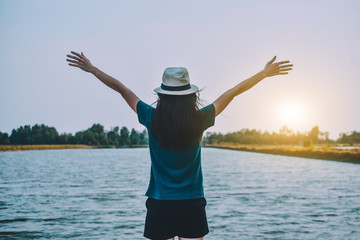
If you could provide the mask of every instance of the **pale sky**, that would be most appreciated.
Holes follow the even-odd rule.
[[[202,88],[201,98],[211,103],[221,94],[241,81],[257,73],[275,55],[281,60],[290,60],[294,65],[294,70],[288,75],[265,79],[249,91],[237,97],[216,120],[216,125],[208,131],[225,133],[246,128],[273,131],[277,131],[285,124],[297,131],[308,131],[317,124],[321,131],[330,131],[330,138],[337,138],[339,133],[360,130],[360,109],[358,105],[360,89],[360,1],[316,1],[312,0],[290,1],[140,1],[35,1],[0,0],[0,131],[11,133],[12,129],[23,125],[41,123],[55,127],[60,132],[74,133],[88,128],[94,123],[100,123],[108,130],[115,126],[125,126],[139,130],[145,129],[137,122],[137,116],[127,105],[119,94],[108,88],[90,74],[67,65],[66,56],[71,50],[84,52],[93,64],[121,81],[138,95],[145,102],[152,103],[157,99],[152,90],[161,84],[161,78],[164,68],[172,66],[182,66],[188,68],[191,82]]]

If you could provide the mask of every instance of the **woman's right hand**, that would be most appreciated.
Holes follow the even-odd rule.
[[[265,77],[269,77],[279,75],[289,74],[287,73],[291,70],[292,70],[293,65],[291,64],[286,64],[291,62],[289,61],[283,61],[274,63],[276,56],[274,56],[266,65],[262,71]]]
[[[67,55],[68,59],[66,59],[69,63],[70,66],[77,67],[87,72],[93,72],[95,68],[91,63],[85,56],[82,51],[81,54],[80,54],[76,52],[72,51],[70,52],[72,53]]]

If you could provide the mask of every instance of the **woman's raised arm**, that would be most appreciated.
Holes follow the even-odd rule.
[[[219,115],[228,105],[232,101],[234,97],[248,90],[265,78],[278,75],[288,74],[288,71],[292,70],[292,64],[288,64],[290,61],[283,61],[275,63],[276,55],[266,65],[264,69],[258,73],[251,77],[241,82],[234,87],[230,89],[224,93],[218,98],[213,102],[215,109],[215,116]]]
[[[140,100],[134,93],[118,80],[103,72],[99,69],[91,64],[91,63],[85,56],[81,51],[81,54],[80,54],[73,51],[70,52],[72,53],[67,55],[68,59],[66,59],[69,63],[70,66],[77,67],[83,70],[84,71],[92,73],[95,76],[106,85],[116,91],[119,92],[131,108],[136,112],[136,106],[139,100]]]

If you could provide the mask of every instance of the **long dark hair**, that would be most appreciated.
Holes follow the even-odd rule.
[[[157,140],[160,146],[166,149],[177,150],[185,150],[196,144],[200,143],[204,126],[204,118],[200,111],[198,106],[199,98],[197,93],[187,95],[172,95],[158,94],[157,106],[153,115],[150,130],[152,134]]]

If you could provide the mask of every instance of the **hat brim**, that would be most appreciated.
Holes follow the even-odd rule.
[[[155,92],[158,93],[168,95],[187,95],[192,94],[199,91],[198,87],[196,85],[190,84],[191,88],[186,90],[176,91],[171,91],[165,90],[160,87],[154,89]]]

